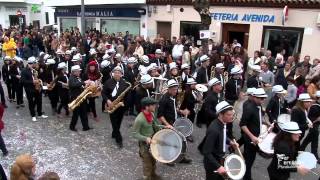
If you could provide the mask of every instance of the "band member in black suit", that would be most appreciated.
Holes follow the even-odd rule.
[[[293,108],[291,112],[291,121],[297,122],[299,126],[299,128],[302,132],[300,138],[300,140],[304,137],[305,133],[305,132],[308,128],[312,128],[312,121],[307,117],[308,111],[309,107],[310,108],[312,100],[308,93],[303,93],[299,95],[298,100],[296,104]],[[301,142],[299,140],[299,144],[297,144],[297,147],[300,143]]]
[[[198,70],[197,73],[196,82],[199,84],[207,84],[209,80],[208,73],[208,68],[210,64],[210,58],[206,55],[202,55],[200,58],[201,66]]]
[[[253,93],[253,101],[249,101],[246,109],[243,109],[243,113],[240,121],[240,125],[242,132],[242,137],[244,141],[244,156],[246,167],[246,171],[243,179],[246,180],[252,180],[251,173],[251,169],[253,165],[254,161],[256,157],[257,147],[256,145],[258,144],[259,140],[258,138],[260,134],[260,130],[263,122],[262,121],[263,117],[262,112],[263,114],[261,105],[267,96],[265,92],[262,88],[257,88]]]
[[[27,67],[22,70],[21,75],[21,81],[24,87],[28,101],[29,110],[32,117],[32,121],[37,121],[35,110],[35,106],[37,106],[37,113],[41,118],[45,118],[49,117],[45,115],[42,112],[42,97],[41,90],[42,86],[40,81],[38,78],[38,74],[37,70],[33,69],[36,67],[36,61],[35,57],[29,57],[27,63],[28,61],[28,63]]]
[[[169,70],[165,76],[165,78],[170,79],[176,79],[174,80],[178,81],[179,74],[179,70],[178,67],[175,62],[173,62],[169,64]]]
[[[104,84],[105,84],[106,81],[111,78],[111,71],[112,73],[111,63],[108,59],[107,61],[109,55],[107,54],[106,53],[103,57],[104,60],[101,62],[101,66],[100,71],[102,74],[103,75],[101,83]],[[102,101],[102,112],[106,111],[105,110],[105,105],[106,103],[104,99]]]
[[[217,63],[215,67],[215,77],[220,81],[223,88],[224,88],[224,86],[226,82],[227,81],[229,80],[224,78],[227,78],[225,77],[224,76],[224,71],[225,67],[224,67],[223,63]]]
[[[12,79],[9,72],[10,70],[11,58],[8,56],[7,55],[4,59],[4,63],[2,67],[2,76],[3,80],[6,84],[7,88],[8,96],[10,102],[14,101],[15,97],[15,92],[13,91],[12,84]]]
[[[55,115],[57,111],[57,107],[59,100],[57,83],[55,78],[56,76],[56,63],[54,59],[48,59],[45,63],[47,66],[44,73],[44,84],[45,82],[48,88],[47,92],[50,102],[52,111],[52,115]]]
[[[150,62],[152,63],[156,63],[159,68],[161,68],[162,73],[164,71],[163,66],[165,63],[164,58],[162,56],[163,53],[161,49],[156,49],[155,54],[155,58]]]
[[[112,78],[106,81],[103,87],[102,96],[105,101],[106,101],[107,109],[112,108],[113,104],[113,103],[121,94],[125,92],[126,91],[130,84],[123,79],[122,69],[118,66],[117,66],[113,69],[112,74]],[[121,148],[123,147],[122,138],[122,136],[120,130],[121,125],[123,117],[127,107],[123,106],[121,106],[113,112],[109,114],[113,130],[112,133],[112,138],[115,138],[117,145]],[[128,104],[126,103],[127,99],[127,96],[125,96],[122,101],[125,101],[124,104]]]
[[[269,118],[269,122],[272,123],[274,123],[274,126],[273,131],[277,133],[278,132],[278,128],[276,120],[280,114],[286,113],[286,110],[284,106],[284,97],[286,93],[286,92],[282,86],[283,85],[275,85],[274,87],[273,85],[272,92],[276,94],[271,98],[267,106],[266,111],[267,114]]]
[[[302,165],[297,165],[296,160],[298,154],[298,150],[295,145],[299,140],[301,132],[297,123],[295,122],[288,122],[284,124],[282,130],[277,135],[274,139],[273,143],[274,153],[273,158],[268,168],[267,167],[270,180],[289,180],[291,172],[297,172],[302,175],[308,174],[309,170]]]
[[[202,150],[204,157],[204,166],[206,173],[206,180],[225,180],[224,176],[226,175],[226,170],[222,163],[224,157],[226,153],[228,144],[235,148],[239,145],[233,142],[227,135],[227,129],[226,125],[233,122],[234,110],[232,106],[227,103],[226,101],[222,101],[215,107],[217,112],[218,116],[210,125],[207,130],[204,144]]]
[[[184,86],[186,84],[188,79],[193,77],[191,75],[190,65],[186,64],[182,64],[181,67],[182,72],[181,75],[181,79]],[[183,85],[182,89],[184,90],[185,88]]]
[[[247,88],[252,88],[252,87],[256,88],[261,87],[259,79],[259,73],[261,72],[261,68],[260,65],[253,65],[252,68],[253,71],[250,77],[248,78],[247,83]]]
[[[312,105],[311,106],[308,113],[308,118],[312,121],[313,125],[313,128],[310,129],[309,132],[306,137],[303,141],[300,148],[301,151],[304,151],[308,144],[311,142],[311,152],[314,154],[318,161],[318,165],[320,162],[320,160],[318,156],[318,138],[319,134],[320,116],[320,91],[317,91],[316,94],[317,101]]]
[[[71,67],[71,75],[68,82],[70,97],[71,102],[77,98],[84,90],[84,88],[88,87],[89,83],[84,82],[80,77],[81,71],[80,65],[76,65]],[[76,126],[79,117],[80,117],[83,129],[83,131],[87,131],[91,129],[88,124],[87,109],[87,101],[82,101],[79,106],[74,109],[73,112],[71,122],[69,128],[72,131],[77,131]]]
[[[136,83],[136,79],[138,75],[138,70],[135,66],[135,65],[137,62],[136,58],[132,57],[130,57],[127,62],[127,65],[125,70],[124,71],[124,78],[125,80],[133,85]],[[129,115],[134,115],[134,107],[135,91],[131,91],[129,92],[128,93],[128,107]]]
[[[70,102],[69,89],[68,85],[69,83],[69,78],[67,73],[66,72],[66,64],[63,62],[58,64],[57,73],[56,84],[58,96],[60,100],[60,103],[57,109],[58,118],[62,118],[61,113],[62,108],[64,108],[66,116],[70,115],[69,114],[69,112],[68,103]]]
[[[141,112],[142,108],[141,103],[141,99],[145,97],[151,97],[153,94],[153,87],[154,79],[148,74],[144,75],[142,75],[140,80],[140,84],[135,88],[135,108],[138,113]]]
[[[241,68],[242,67],[236,66],[235,67],[231,69],[231,77],[226,84],[225,94],[225,98],[228,103],[232,105],[234,105],[235,101],[237,101],[239,97],[241,88],[242,81],[241,83],[242,72],[243,72]]]
[[[173,128],[172,126],[177,118],[178,118],[178,114],[181,114],[183,116],[188,116],[191,112],[187,109],[182,110],[178,109],[176,99],[175,97],[177,96],[178,88],[179,85],[177,81],[173,79],[171,79],[167,81],[168,91],[162,96],[159,102],[159,105],[158,112],[157,116],[160,121],[163,124],[168,127]],[[179,162],[181,163],[191,163],[192,160],[185,157],[184,157],[182,161]],[[174,164],[169,164],[172,165]]]
[[[13,88],[15,93],[16,93],[17,106],[16,107],[17,109],[21,107],[24,107],[23,100],[23,86],[20,80],[21,78],[21,71],[23,67],[23,63],[21,58],[17,57],[15,57],[14,59],[13,57],[12,65],[11,63],[9,73],[12,78],[12,88]]]

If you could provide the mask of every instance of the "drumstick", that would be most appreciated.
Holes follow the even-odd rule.
[[[319,176],[319,174],[311,170],[310,171],[310,172],[317,176]]]
[[[238,153],[243,160],[244,158],[241,152],[239,147],[237,146],[236,148],[238,152]],[[236,140],[234,139],[233,140],[233,141],[236,145]]]
[[[236,171],[240,171],[242,169],[229,169],[225,171],[229,172]],[[214,171],[214,173],[218,173],[218,171]]]

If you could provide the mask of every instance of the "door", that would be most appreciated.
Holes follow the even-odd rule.
[[[232,44],[233,40],[235,39],[246,49],[248,48],[248,44],[249,34],[250,25],[248,24],[243,24],[227,23],[223,23],[222,26],[222,33],[223,31],[222,37],[222,41],[224,42],[228,42],[228,44]]]
[[[9,18],[10,26],[22,25],[23,27],[25,24],[25,15],[18,16],[16,15],[9,15]]]
[[[170,41],[171,37],[171,22],[157,22],[157,34],[166,39],[169,39]]]
[[[33,27],[36,29],[40,29],[40,21],[38,20],[34,21],[33,22]]]
[[[200,39],[199,34],[200,29],[201,25],[201,23],[199,22],[181,22],[180,25],[180,33],[181,37],[183,35],[184,37],[184,35],[189,37],[193,37],[195,39],[191,39],[195,42]]]

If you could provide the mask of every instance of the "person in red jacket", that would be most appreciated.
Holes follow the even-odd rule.
[[[4,123],[2,119],[4,112],[4,107],[1,103],[0,105],[0,148],[3,154],[3,156],[4,156],[8,155],[8,151],[5,144],[1,134],[1,132],[4,128]]]

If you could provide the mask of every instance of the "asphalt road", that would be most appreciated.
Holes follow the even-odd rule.
[[[4,115],[5,127],[2,133],[9,152],[8,157],[1,157],[1,162],[8,176],[11,164],[12,165],[17,155],[25,153],[31,153],[36,160],[36,178],[47,171],[53,171],[58,173],[62,180],[136,180],[142,178],[142,164],[138,154],[138,147],[137,143],[130,134],[130,127],[135,117],[127,116],[124,119],[121,130],[124,140],[124,148],[120,150],[111,137],[111,125],[107,114],[101,112],[101,98],[96,100],[98,114],[100,119],[99,123],[89,117],[89,125],[95,129],[85,132],[81,131],[82,128],[79,120],[78,125],[79,132],[73,132],[68,129],[71,117],[59,119],[55,116],[51,116],[51,110],[47,96],[43,97],[43,111],[50,117],[46,119],[41,119],[37,122],[32,122],[29,114],[28,107],[16,109],[14,103],[9,103]],[[170,167],[157,162],[157,172],[168,180],[200,180],[205,178],[204,168],[202,162],[202,157],[197,150],[197,146],[201,141],[207,129],[194,127],[194,131],[195,143],[188,143],[188,155],[193,159],[193,163],[189,165],[182,164],[178,164],[174,167]],[[266,180],[268,177],[266,169],[271,161],[257,156],[253,169],[253,179]],[[303,177],[295,174],[291,178],[295,180],[301,179],[308,180],[314,180],[319,178],[312,174]],[[239,137],[239,129],[238,122],[234,122],[235,135]],[[241,116],[241,109],[237,108],[238,116]],[[313,170],[320,174],[320,168]],[[237,106],[242,107],[241,101]],[[25,97],[25,103],[27,106],[27,101]]]

